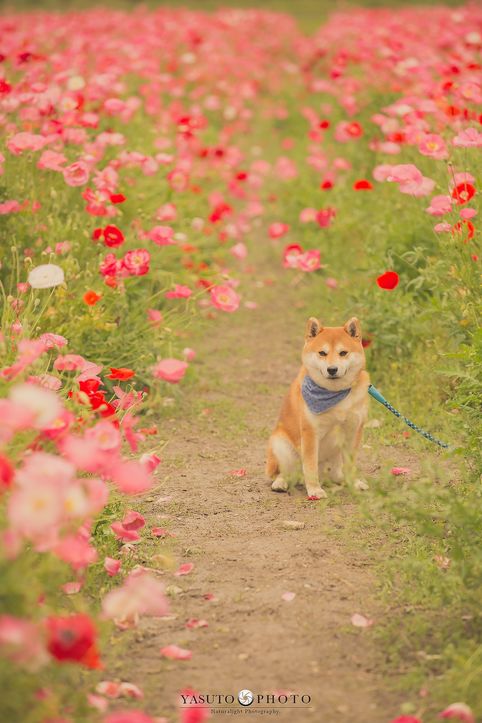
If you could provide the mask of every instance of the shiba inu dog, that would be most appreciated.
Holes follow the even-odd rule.
[[[357,318],[351,318],[343,327],[323,327],[316,318],[311,317],[307,323],[304,347],[302,351],[302,365],[284,400],[278,422],[269,440],[266,470],[272,481],[272,490],[279,492],[287,492],[290,481],[295,481],[302,471],[309,499],[321,499],[327,495],[319,482],[326,477],[337,483],[344,481],[347,462],[354,459],[361,441],[363,428],[367,416],[369,376],[365,369],[365,356],[362,344],[361,327]],[[355,480],[355,488],[367,489],[368,485],[362,480]]]

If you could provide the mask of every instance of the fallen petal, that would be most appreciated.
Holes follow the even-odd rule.
[[[163,657],[174,660],[187,660],[191,659],[192,655],[192,651],[180,647],[176,645],[170,645],[160,649],[160,652]]]

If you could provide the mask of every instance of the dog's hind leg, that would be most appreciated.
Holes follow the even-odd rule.
[[[299,468],[300,463],[299,456],[292,444],[284,434],[276,433],[270,437],[268,454],[267,471],[272,471],[271,478],[275,477],[271,486],[272,490],[278,492],[284,492],[288,491],[290,481],[296,474]]]

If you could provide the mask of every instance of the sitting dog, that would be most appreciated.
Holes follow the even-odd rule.
[[[279,419],[269,441],[266,471],[272,481],[272,490],[279,492],[287,492],[290,481],[295,481],[299,476],[301,466],[309,499],[320,499],[327,496],[320,483],[320,477],[328,476],[332,481],[340,483],[344,480],[346,463],[354,458],[361,441],[363,428],[367,417],[369,376],[365,369],[365,356],[362,344],[361,327],[357,318],[351,318],[343,327],[323,327],[319,321],[313,317],[308,320],[302,356],[302,366],[283,403]],[[367,489],[368,485],[362,480],[355,480],[356,489]]]

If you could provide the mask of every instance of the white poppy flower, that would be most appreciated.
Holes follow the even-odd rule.
[[[40,289],[51,288],[59,285],[64,282],[64,273],[62,268],[54,264],[45,264],[36,267],[31,270],[28,277],[28,281],[31,287],[35,289]]]

